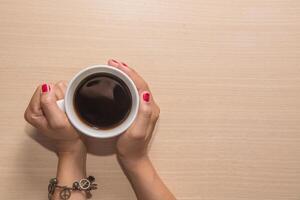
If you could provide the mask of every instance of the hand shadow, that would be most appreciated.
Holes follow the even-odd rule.
[[[99,139],[86,136],[83,136],[86,142],[87,148],[88,153],[95,155],[102,156],[107,156],[112,155],[116,153],[116,144],[118,137],[111,138],[105,139]],[[53,145],[53,140],[46,136],[40,133],[34,128],[28,125],[25,127],[25,131],[28,136],[35,141],[45,148],[51,151],[55,152],[55,148]]]
[[[86,136],[83,137],[85,137],[88,151],[88,153],[99,156],[107,156],[112,155],[116,153],[116,145],[118,137],[109,138],[103,139],[94,138]]]
[[[108,138],[104,139],[100,139],[87,136],[83,136],[86,142],[87,148],[87,152],[94,155],[101,156],[107,156],[112,155],[116,153],[116,145],[118,138],[119,137]],[[42,146],[50,151],[56,152],[54,147],[53,144],[53,140],[44,135],[40,133],[35,129],[27,124],[26,128],[25,126],[25,131],[29,137],[37,142]],[[153,139],[154,139],[158,130],[159,126],[159,121],[161,120],[158,120],[155,128],[153,132],[152,138],[149,144],[149,149],[152,145]]]

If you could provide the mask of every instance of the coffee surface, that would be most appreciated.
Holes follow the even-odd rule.
[[[131,109],[132,103],[132,99],[130,91],[126,84],[119,78],[114,75],[105,73],[99,73],[87,77],[79,84],[75,92],[74,97],[74,106],[77,113],[79,117],[83,122],[92,127],[98,129],[110,129],[115,127],[122,123],[127,117]]]

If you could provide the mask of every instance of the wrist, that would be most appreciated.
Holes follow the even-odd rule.
[[[74,139],[76,140],[57,141],[56,142],[56,151],[57,155],[60,159],[61,156],[68,156],[77,157],[85,155],[87,152],[87,150],[85,145],[82,140],[78,139]]]
[[[153,185],[154,182],[157,176],[156,172],[148,156],[145,156],[138,159],[131,160],[133,159],[122,159],[118,157],[118,160],[121,166],[124,173],[127,177],[130,182],[134,185],[137,181],[138,182],[148,185]]]
[[[142,168],[143,166],[151,164],[151,161],[148,155],[140,156],[142,157],[133,158],[123,157],[118,155],[117,157],[119,162],[124,169],[127,170],[137,170],[138,168]]]
[[[58,157],[57,176],[56,176],[62,185],[70,186],[75,180],[80,180],[78,179],[86,178],[86,153],[83,154],[81,153],[60,152],[59,154],[58,152]]]
[[[86,153],[87,154],[85,150],[81,150],[77,151],[57,151],[58,160],[59,159],[79,159],[83,157],[86,157]]]

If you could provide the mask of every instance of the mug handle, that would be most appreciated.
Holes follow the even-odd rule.
[[[65,112],[65,110],[64,99],[63,99],[56,101],[57,104],[60,109],[64,112]]]

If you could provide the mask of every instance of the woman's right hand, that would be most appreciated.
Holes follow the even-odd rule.
[[[144,81],[142,77],[138,75],[135,71],[124,63],[111,59],[108,61],[108,65],[115,67],[121,70],[127,74],[131,78],[135,84],[138,90],[140,97],[140,102],[139,109],[137,117],[129,129],[118,138],[117,145],[117,155],[120,161],[124,163],[134,163],[138,161],[148,157],[148,145],[150,140],[157,121],[159,117],[160,110],[158,106],[154,100],[153,96],[150,91],[148,84]]]
[[[52,144],[55,148],[55,150],[58,155],[67,153],[70,154],[86,154],[86,148],[78,132],[70,123],[65,113],[61,110],[59,108],[56,101],[64,98],[67,86],[67,82],[61,81],[55,84],[45,84],[38,86],[32,97],[28,106],[24,114],[26,121],[35,127],[42,134],[52,139]]]

